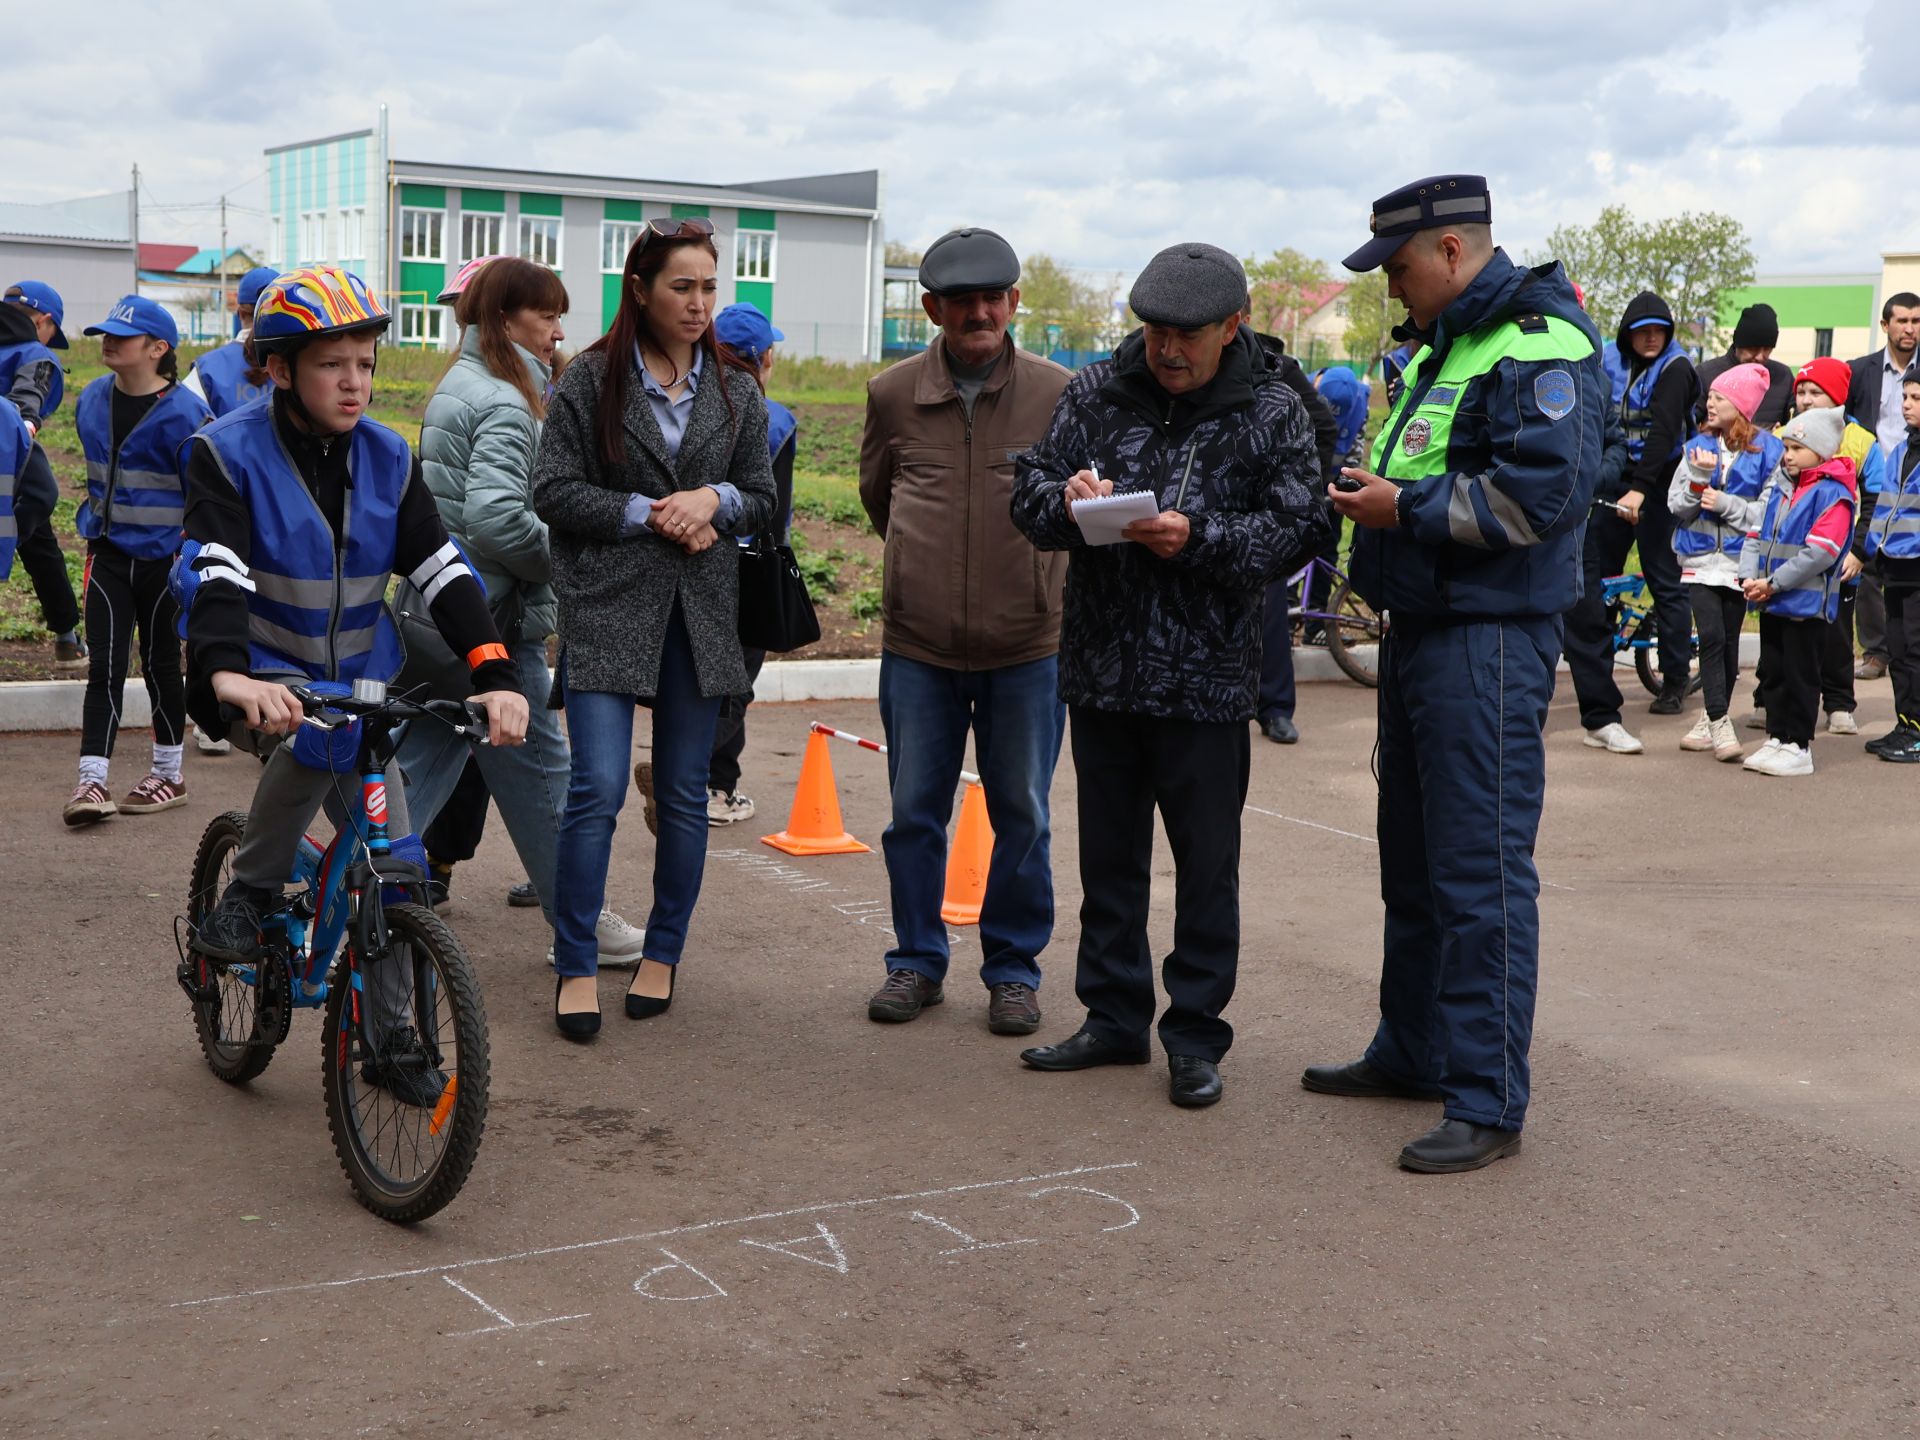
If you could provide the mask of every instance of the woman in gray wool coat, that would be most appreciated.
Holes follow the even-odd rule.
[[[766,443],[767,411],[752,375],[717,350],[712,331],[718,255],[708,220],[655,219],[645,223],[625,262],[619,305],[608,333],[568,368],[556,387],[534,468],[534,506],[549,527],[561,646],[560,679],[571,743],[570,785],[558,843],[555,913],[556,1025],[567,1038],[586,1040],[599,1031],[595,926],[601,912],[615,822],[626,791],[635,705],[652,709],[654,779],[659,825],[644,953],[624,1001],[627,1015],[638,1020],[666,1012],[701,884],[708,828],[705,784],[716,719],[723,698],[749,689],[737,628],[738,547],[721,537],[756,532],[772,522],[775,492]]]

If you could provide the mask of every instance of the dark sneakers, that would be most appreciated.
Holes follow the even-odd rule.
[[[1661,690],[1648,707],[1650,713],[1658,715],[1675,715],[1681,712],[1688,690],[1686,682],[1672,683],[1663,681]]]
[[[988,1028],[992,1033],[1002,1035],[1030,1035],[1039,1029],[1042,1018],[1035,990],[1024,983],[1007,982],[989,986]]]
[[[422,1108],[433,1106],[438,1102],[448,1083],[445,1075],[435,1067],[413,1027],[402,1026],[362,1064],[361,1075],[366,1082],[385,1090],[401,1103]]]
[[[274,897],[235,880],[229,885],[216,908],[201,922],[192,939],[192,948],[212,958],[239,964],[251,963],[262,954],[261,928],[263,909]]]
[[[944,993],[941,985],[910,969],[897,968],[889,971],[885,982],[870,998],[868,1004],[869,1019],[878,1022],[894,1023],[912,1021],[925,1008],[944,1003]]]
[[[1864,748],[1884,760],[1899,763],[1920,763],[1920,730],[1902,721],[1888,734],[1866,743]]]

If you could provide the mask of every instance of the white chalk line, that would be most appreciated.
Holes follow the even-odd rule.
[[[169,1304],[168,1308],[191,1308],[247,1299],[315,1291],[432,1275],[446,1275],[450,1272],[697,1233],[747,1224],[819,1213],[930,1198],[1136,1168],[1141,1162],[1119,1162],[1007,1179],[974,1183],[862,1199],[826,1202],[591,1241],[532,1249],[508,1254],[340,1279],[262,1288]]]
[[[1304,827],[1378,846],[1378,838],[1272,811],[1247,803],[1244,810]],[[1557,884],[1543,879],[1539,882],[1544,887],[1577,894],[1573,887]]]

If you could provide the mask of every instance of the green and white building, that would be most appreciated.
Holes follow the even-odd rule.
[[[359,272],[396,312],[398,341],[448,348],[456,338],[451,310],[433,301],[465,260],[485,254],[518,254],[554,268],[569,290],[568,347],[578,350],[605,331],[617,304],[623,262],[645,219],[702,216],[712,220],[720,253],[719,304],[752,301],[784,332],[783,354],[853,361],[878,359],[882,348],[883,178],[875,171],[722,184],[668,182],[402,160],[391,157],[384,113],[376,128],[270,148],[267,262],[283,269],[306,263],[332,262]]]

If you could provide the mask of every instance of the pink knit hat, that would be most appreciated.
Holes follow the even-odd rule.
[[[1709,387],[1711,391],[1720,393],[1735,406],[1748,421],[1752,421],[1770,386],[1771,378],[1768,368],[1758,363],[1743,363],[1731,367],[1716,377]]]

